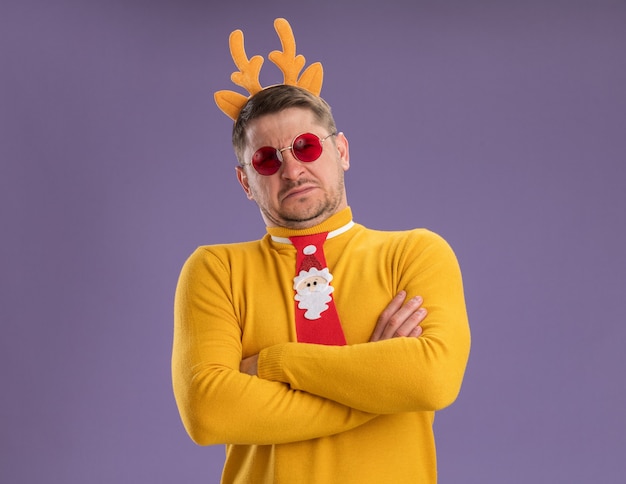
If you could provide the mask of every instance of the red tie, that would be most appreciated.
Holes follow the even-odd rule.
[[[334,288],[330,283],[333,277],[327,268],[323,250],[323,245],[329,232],[319,234],[289,237],[297,251],[296,262],[296,275],[294,279],[295,303],[295,316],[297,336],[299,342],[333,345],[345,345],[346,341],[332,295]]]

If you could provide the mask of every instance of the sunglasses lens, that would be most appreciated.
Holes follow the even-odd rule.
[[[271,147],[262,147],[255,152],[252,159],[252,163],[256,171],[261,175],[268,176],[277,172],[282,162],[278,158],[276,149]]]
[[[304,133],[295,138],[292,148],[294,156],[299,160],[303,162],[311,162],[317,160],[321,155],[323,149],[319,137],[311,133]]]

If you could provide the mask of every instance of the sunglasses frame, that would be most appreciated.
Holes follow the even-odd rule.
[[[251,162],[241,166],[247,166],[252,165],[256,172],[263,176],[271,176],[278,172],[284,161],[282,153],[290,149],[295,159],[301,162],[306,163],[314,162],[320,158],[323,152],[324,141],[333,136],[339,134],[336,132],[331,133],[323,138],[314,133],[308,132],[303,132],[294,137],[291,143],[291,145],[283,148],[277,148],[270,146],[263,146],[257,149],[254,153]],[[294,151],[294,146],[299,138],[305,135],[310,135],[314,137],[318,140],[321,149],[319,154],[316,158],[309,160],[303,160],[299,158],[297,151]],[[254,162],[254,158],[259,151],[268,149],[274,150],[274,155],[278,163],[276,170],[270,173],[261,173]]]

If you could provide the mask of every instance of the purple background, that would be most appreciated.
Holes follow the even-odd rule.
[[[348,174],[348,196],[357,221],[376,229],[401,229],[424,226],[443,234],[455,248],[463,270],[474,345],[459,400],[436,417],[441,483],[622,483],[626,472],[626,416],[624,299],[626,295],[626,1],[319,1],[306,4],[286,0],[222,2],[179,0],[40,1],[4,0],[0,17],[0,212],[1,218],[0,481],[10,483],[217,483],[224,448],[197,448],[185,434],[175,407],[170,380],[173,292],[181,265],[196,245],[256,239],[265,231],[256,207],[245,198],[235,179],[229,120],[213,105],[212,94],[217,89],[233,89],[227,36],[235,27],[245,30],[248,53],[265,55],[279,46],[271,22],[280,15],[291,21],[300,53],[325,65],[324,97],[333,105],[337,123],[351,141],[352,168]],[[263,83],[280,83],[278,70],[266,60]]]

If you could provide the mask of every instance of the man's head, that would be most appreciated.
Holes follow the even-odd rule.
[[[336,132],[336,125],[329,105],[321,98],[312,94],[306,90],[292,85],[278,85],[264,89],[249,99],[240,112],[233,127],[232,136],[232,142],[234,150],[240,165],[245,165],[249,160],[241,159],[246,142],[246,131],[249,124],[256,119],[268,114],[273,114],[291,107],[297,107],[310,110],[319,124],[331,133]]]
[[[347,206],[343,174],[349,167],[348,141],[342,133],[337,133],[329,105],[320,98],[298,87],[281,85],[265,89],[251,98],[243,108],[233,128],[233,145],[240,165],[237,169],[238,179],[249,199],[256,201],[266,225],[293,228],[307,228],[322,222]],[[291,149],[294,138],[304,133],[311,133],[321,140],[321,152],[315,161],[300,161]],[[276,172],[266,175],[259,173],[251,163],[255,152],[264,146],[279,149],[281,161]]]

